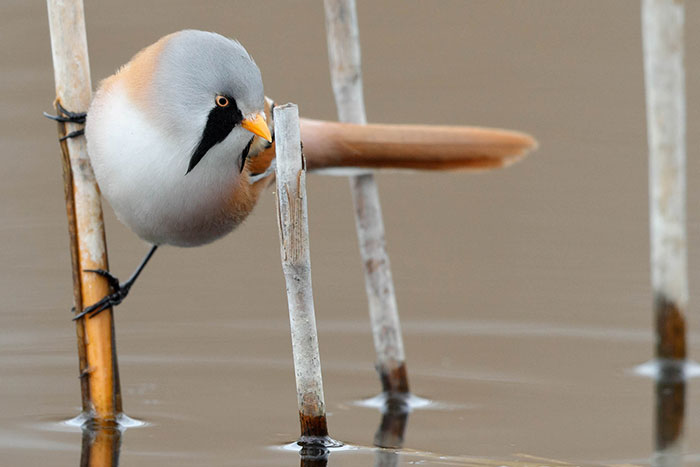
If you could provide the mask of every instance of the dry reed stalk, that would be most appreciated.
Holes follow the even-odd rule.
[[[657,339],[656,354],[659,359],[685,359],[687,355],[685,314],[688,302],[687,255],[686,241],[686,202],[685,91],[683,33],[684,15],[684,2],[677,0],[642,0],[642,22],[649,154],[650,224],[651,236],[651,266]]]
[[[385,241],[385,232],[376,182],[372,173],[349,177],[355,209],[355,215],[359,244],[364,267],[365,281],[377,360],[377,367],[384,391],[390,394],[400,394],[409,392],[403,343],[393,281]],[[360,59],[359,31],[354,0],[324,0],[331,77],[340,122],[366,124]]]
[[[61,141],[67,214],[69,227],[74,289],[74,304],[77,311],[96,302],[110,292],[107,280],[96,274],[84,271],[88,269],[107,269],[107,256],[100,195],[88,157],[85,140],[82,136]],[[114,323],[111,309],[107,309],[94,318],[77,320],[76,324],[81,381],[82,403],[83,409],[91,421],[101,424],[115,423],[121,410],[121,398],[114,338]],[[56,103],[73,112],[87,111],[91,98],[91,87],[83,4],[82,0],[47,0],[56,90]],[[68,133],[79,129],[79,125],[72,123],[59,123],[59,136],[63,137]]]
[[[286,282],[299,413],[301,428],[300,444],[328,444],[328,433],[312,289],[308,231],[308,221],[305,182],[305,169],[301,148],[298,109],[293,103],[274,108],[274,121],[276,145],[276,197],[282,266]]]

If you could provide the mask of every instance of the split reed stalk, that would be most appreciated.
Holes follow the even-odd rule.
[[[357,233],[363,264],[375,348],[377,355],[377,367],[384,391],[390,394],[403,394],[409,392],[404,350],[393,280],[386,246],[383,220],[376,181],[372,172],[349,177],[354,204]],[[355,0],[324,0],[331,78],[340,122],[367,124],[363,95],[359,35]]]
[[[74,137],[61,142],[67,215],[69,228],[74,290],[74,304],[77,311],[96,302],[110,292],[107,281],[99,275],[84,271],[88,269],[108,269],[107,256],[100,195],[89,160],[84,137]],[[108,309],[93,318],[84,318],[76,321],[81,382],[82,408],[91,421],[100,424],[115,424],[121,409],[121,397],[114,338],[114,326],[112,310]],[[82,0],[47,0],[56,90],[56,103],[73,112],[85,112],[91,100],[91,85],[83,5]],[[59,137],[79,129],[80,125],[69,123],[59,123]]]
[[[276,187],[277,209],[282,266],[286,282],[299,413],[301,428],[300,444],[326,444],[328,433],[312,289],[304,163],[301,148],[298,109],[293,103],[274,108],[274,119],[276,146]]]
[[[684,6],[681,0],[642,0],[642,21],[649,157],[651,263],[656,329],[656,356],[661,359],[685,359],[687,355],[686,346],[686,313],[688,301],[686,218],[686,149],[685,142],[686,124],[683,32],[684,18]]]

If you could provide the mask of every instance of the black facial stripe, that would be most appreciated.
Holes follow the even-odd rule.
[[[199,143],[197,147],[192,154],[187,172],[188,173],[196,166],[211,148],[225,139],[234,127],[242,122],[243,116],[238,108],[235,100],[228,96],[224,96],[229,99],[230,104],[226,107],[214,106],[209,114],[206,125]]]
[[[265,141],[266,147],[265,145],[265,149],[266,149],[270,148],[275,141],[274,126],[272,123],[270,126],[272,141]],[[270,120],[272,120],[271,118],[274,114],[274,110],[276,107],[276,105],[273,101],[270,108],[269,116],[270,114]]]
[[[251,138],[246,146],[243,150],[241,156],[240,172],[242,172],[245,166],[246,159],[249,153],[249,151],[253,142],[254,138],[255,137],[251,137]]]

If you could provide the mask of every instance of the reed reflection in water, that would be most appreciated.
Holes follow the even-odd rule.
[[[660,365],[654,393],[655,411],[655,421],[654,452],[650,464],[655,467],[683,467],[683,443],[686,403],[686,378],[683,362],[666,362]],[[406,399],[386,399],[382,408],[380,423],[374,437],[375,452],[374,467],[395,467],[399,465],[406,427],[411,408]],[[119,427],[106,427],[84,426],[82,432],[81,467],[115,467],[119,465],[122,431]],[[300,448],[300,467],[327,467],[332,449],[322,446],[308,445]]]
[[[660,361],[658,375],[655,387],[655,448],[651,466],[658,467],[678,467],[683,465],[683,438],[684,432],[686,388],[685,361]]]
[[[404,435],[408,418],[411,408],[407,398],[387,398],[382,409],[380,424],[375,434],[374,445],[378,448],[375,453],[374,467],[393,467],[399,465],[400,454],[397,450],[403,447]],[[122,435],[125,428],[118,425],[105,427],[92,424],[85,424],[82,428],[82,444],[80,462],[80,467],[118,467]],[[299,448],[300,463],[301,467],[326,467],[332,450],[325,446],[319,445],[306,445]]]
[[[409,402],[410,394],[394,397],[387,397],[381,410],[382,415],[379,426],[374,437],[374,444],[376,448],[374,467],[396,467],[399,463],[399,454],[397,450],[403,447],[405,429],[411,408]],[[300,451],[300,467],[326,467],[331,450],[324,446],[307,445],[302,447]]]
[[[80,467],[118,467],[121,444],[122,429],[118,426],[101,427],[89,426],[84,426],[82,434],[82,445],[80,463]]]

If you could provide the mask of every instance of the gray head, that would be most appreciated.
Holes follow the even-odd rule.
[[[186,30],[175,34],[166,43],[159,57],[152,85],[155,109],[168,134],[183,136],[191,147],[188,174],[214,145],[223,144],[238,156],[248,146],[253,136],[251,131],[264,137],[267,127],[262,119],[264,106],[264,91],[260,71],[254,61],[240,43],[215,33],[192,30]]]

